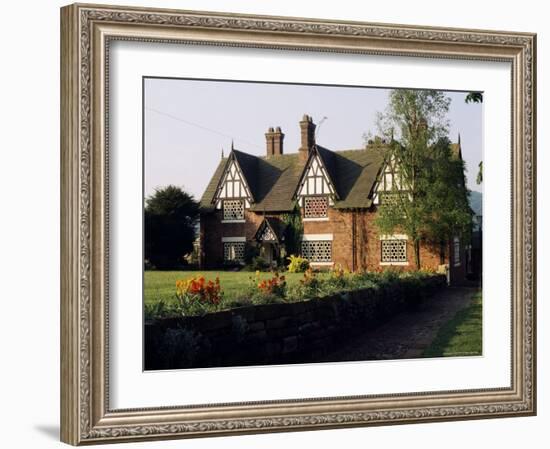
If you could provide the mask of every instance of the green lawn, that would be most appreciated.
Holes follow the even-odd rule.
[[[478,355],[482,355],[482,296],[480,291],[474,297],[470,306],[460,311],[440,329],[436,337],[430,346],[423,353],[423,357],[461,356]]]
[[[202,275],[208,280],[214,280],[218,275],[225,300],[229,300],[242,297],[251,284],[250,278],[255,278],[255,272],[211,271],[146,271],[144,278],[144,299],[146,304],[151,304],[162,300],[167,303],[175,302],[175,286],[176,280]],[[291,286],[298,283],[303,277],[303,273],[284,273],[288,285]],[[268,272],[259,274],[262,279],[269,278],[274,275]],[[326,274],[319,274],[320,277]]]

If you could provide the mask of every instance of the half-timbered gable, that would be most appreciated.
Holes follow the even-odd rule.
[[[235,151],[232,151],[227,161],[225,169],[220,179],[213,201],[215,208],[223,211],[223,219],[227,221],[240,220],[244,220],[244,213],[245,209],[249,209],[254,199],[247,180],[240,165],[237,157]]]
[[[374,187],[373,202],[375,204],[380,204],[386,202],[396,201],[401,195],[406,194],[407,188],[406,190],[405,182],[398,163],[398,162],[393,155],[386,159],[382,166],[378,177]]]
[[[305,167],[297,189],[296,198],[297,202],[303,209],[305,219],[320,219],[328,216],[328,207],[334,205],[334,201],[338,198],[337,192],[334,183],[324,162],[318,150],[315,146],[312,151]]]
[[[330,177],[326,168],[318,152],[317,151],[313,151],[305,168],[297,192],[297,199],[300,200],[305,197],[310,196],[327,196],[334,200],[337,196],[336,190],[334,186],[334,183]]]
[[[266,224],[262,227],[261,227],[257,233],[257,240],[261,242],[277,242],[277,239],[275,234],[273,230],[269,225]]]
[[[276,243],[278,244],[284,242],[284,232],[285,226],[279,219],[272,217],[265,217],[262,221],[258,228],[254,237],[254,239],[260,243]]]

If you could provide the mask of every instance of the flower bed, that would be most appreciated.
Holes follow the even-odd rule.
[[[270,303],[252,302],[248,305],[201,315],[160,318],[147,321],[145,327],[145,369],[169,369],[191,367],[234,366],[281,363],[298,363],[327,351],[352,334],[377,326],[401,311],[415,306],[446,286],[445,276],[422,273],[400,275],[395,273],[372,275],[368,274],[352,275],[342,272],[322,281],[313,272],[305,273],[304,280],[294,289],[284,289],[284,295],[275,301],[274,290],[280,290],[285,280],[280,275],[258,287],[258,291],[271,290],[258,294],[263,302],[267,297],[274,300]],[[310,294],[308,300],[298,299]]]
[[[237,307],[275,303],[290,303],[302,301],[312,298],[332,295],[370,287],[378,288],[394,284],[402,280],[420,283],[434,273],[422,272],[402,273],[388,270],[381,273],[351,273],[344,270],[340,267],[335,267],[331,272],[319,274],[309,268],[305,270],[299,282],[288,283],[285,275],[274,271],[266,278],[264,273],[257,272],[248,276],[248,285],[243,286],[241,294],[237,297],[224,297],[223,286],[218,277],[207,279],[204,275],[197,274],[186,279],[176,280],[174,295],[175,301],[170,302],[161,300],[145,305],[145,316],[147,320],[163,318],[202,315],[209,313],[227,310]]]

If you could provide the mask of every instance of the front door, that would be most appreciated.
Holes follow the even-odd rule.
[[[277,258],[277,250],[274,243],[272,243],[264,242],[261,247],[260,254],[270,265],[272,265],[276,262]]]
[[[270,243],[263,243],[261,247],[261,256],[270,264],[272,263],[273,259],[273,253],[272,244]]]

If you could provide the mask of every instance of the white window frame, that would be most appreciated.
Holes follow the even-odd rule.
[[[381,243],[380,244],[380,259],[379,266],[409,266],[408,255],[408,236],[404,234],[394,234],[392,235],[381,235],[380,238]],[[382,248],[383,242],[389,240],[396,240],[405,242],[405,257],[406,261],[382,261],[382,255],[383,252]]]

